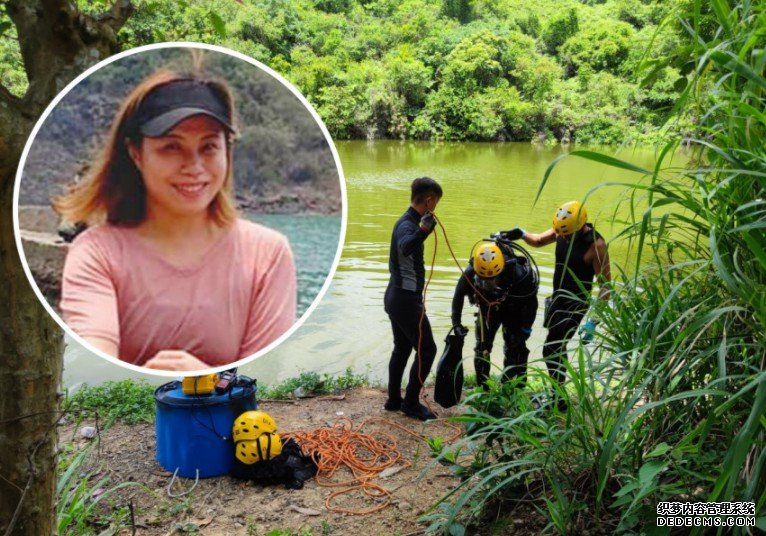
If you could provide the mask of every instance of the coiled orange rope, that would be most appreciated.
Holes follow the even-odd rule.
[[[377,431],[368,434],[361,431],[370,422],[377,421],[388,427],[393,427],[420,440],[425,440],[425,437],[394,421],[380,417],[371,417],[364,420],[358,427],[354,428],[352,421],[347,418],[340,418],[334,426],[307,431],[295,431],[282,434],[282,439],[293,438],[301,447],[304,455],[311,456],[318,468],[316,481],[319,486],[343,488],[329,494],[325,502],[326,509],[334,512],[361,515],[373,513],[390,506],[392,493],[373,481],[382,471],[397,464],[403,469],[411,467],[411,462],[402,458],[396,438],[387,432]],[[340,495],[349,494],[358,491],[381,503],[371,507],[358,509],[346,508],[332,505],[333,500]],[[334,480],[340,472],[345,469],[353,476],[344,480]]]

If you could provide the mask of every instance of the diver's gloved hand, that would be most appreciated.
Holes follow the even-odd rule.
[[[588,319],[584,325],[580,327],[579,332],[581,336],[583,342],[588,343],[592,341],[594,336],[598,321],[592,319]]]
[[[505,238],[512,241],[521,239],[525,237],[526,233],[522,228],[517,227],[510,230],[502,232],[501,235]]]
[[[427,211],[421,218],[420,223],[420,227],[424,232],[430,233],[435,228],[436,224],[436,220],[433,214]]]
[[[460,337],[465,337],[468,333],[469,331],[467,327],[459,324],[454,326],[453,327],[455,335],[459,336]]]

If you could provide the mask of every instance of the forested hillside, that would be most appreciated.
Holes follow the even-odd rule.
[[[124,48],[162,41],[185,40],[220,44],[247,54],[271,66],[296,84],[315,106],[335,138],[391,138],[465,140],[537,140],[590,143],[650,142],[660,137],[659,128],[687,80],[676,68],[665,66],[655,70],[646,49],[656,58],[678,47],[682,39],[680,25],[661,24],[668,12],[685,3],[654,0],[558,1],[490,0],[137,0],[137,10],[119,34]],[[3,38],[0,62],[4,79],[12,80],[16,91],[21,92],[25,83],[10,27]],[[102,11],[107,3],[103,0],[77,0],[83,10]],[[685,135],[687,120],[673,123],[674,132]]]

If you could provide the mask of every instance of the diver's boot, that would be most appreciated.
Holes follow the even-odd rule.
[[[402,398],[388,398],[384,404],[384,409],[387,411],[400,411],[402,404]]]
[[[424,421],[435,419],[438,417],[425,406],[419,402],[412,404],[408,403],[406,400],[401,403],[401,411],[407,416]]]

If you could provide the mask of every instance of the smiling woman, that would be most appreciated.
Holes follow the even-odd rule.
[[[286,238],[275,230],[238,218],[233,199],[234,102],[227,84],[202,77],[159,70],[137,85],[123,101],[101,150],[101,156],[88,175],[67,194],[54,201],[54,208],[67,222],[87,224],[88,229],[73,241],[65,262],[60,307],[65,323],[92,346],[125,362],[154,369],[191,371],[226,365],[249,356],[276,340],[294,324],[296,313],[296,279],[292,253]]]

